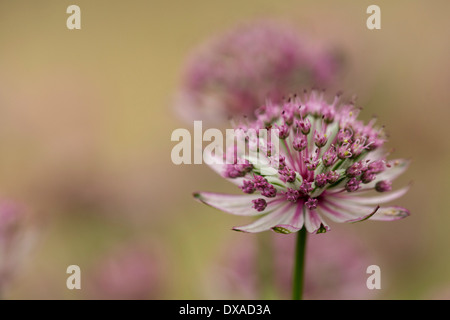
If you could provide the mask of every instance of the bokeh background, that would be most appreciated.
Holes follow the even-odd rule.
[[[365,107],[360,116],[368,121],[374,113],[390,134],[389,147],[395,148],[394,156],[414,159],[411,167],[396,186],[413,181],[411,192],[395,203],[410,208],[412,215],[404,220],[390,223],[368,222],[355,225],[330,225],[337,234],[352,234],[371,256],[369,263],[379,265],[382,271],[382,287],[374,299],[431,299],[444,297],[450,290],[450,197],[450,140],[446,138],[450,113],[450,40],[448,36],[450,3],[446,1],[375,1],[381,8],[382,30],[371,31],[366,28],[366,9],[374,1],[250,1],[109,1],[103,0],[25,1],[0,1],[0,195],[27,205],[38,231],[31,250],[4,296],[11,299],[71,299],[114,298],[193,299],[240,298],[239,294],[225,292],[213,270],[234,252],[258,236],[233,232],[230,227],[246,223],[248,219],[227,215],[195,202],[192,197],[192,191],[203,190],[235,192],[236,188],[214,174],[206,165],[175,166],[171,161],[171,133],[176,128],[192,126],[178,119],[172,107],[173,98],[188,54],[204,41],[240,23],[254,19],[271,19],[290,23],[300,32],[338,48],[344,53],[345,69],[340,76],[338,86],[347,94],[358,94],[358,105]],[[66,8],[73,3],[81,7],[82,30],[66,29]],[[68,290],[66,268],[74,263],[82,269],[82,290]],[[263,297],[279,298],[273,291]]]

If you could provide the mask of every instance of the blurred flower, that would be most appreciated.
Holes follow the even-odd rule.
[[[431,291],[427,293],[424,299],[427,300],[450,300],[450,285],[449,287],[447,283],[447,286],[434,287]]]
[[[211,266],[211,270],[205,274],[204,285],[208,299],[256,299],[260,298],[259,293],[259,281],[257,271],[257,247],[254,239],[237,243],[229,243],[219,252],[221,253],[216,262]]]
[[[0,203],[0,296],[4,294],[13,279],[22,266],[24,261],[32,246],[35,234],[32,228],[30,227],[26,210],[20,204],[9,201],[2,200]]]
[[[368,289],[366,285],[367,275],[366,270],[369,265],[374,264],[374,257],[366,251],[354,235],[336,233],[327,237],[311,237],[307,243],[305,289],[304,295],[306,299],[370,299],[375,297],[377,292]],[[208,298],[217,299],[259,299],[263,279],[257,273],[257,254],[258,247],[254,237],[238,243],[234,242],[230,243],[222,250],[221,255],[213,267],[206,284]],[[293,261],[295,246],[295,237],[272,235],[271,241],[273,248],[274,259],[271,260],[275,278],[271,284],[272,290],[276,293],[275,298],[290,299],[292,289]],[[260,251],[266,248],[259,248]]]
[[[160,299],[163,289],[164,262],[159,253],[155,251],[150,251],[134,246],[125,246],[111,252],[99,262],[93,274],[93,278],[90,285],[89,294],[95,299],[112,299],[110,300],[123,299],[141,300],[148,299]]]
[[[369,251],[360,244],[360,240],[354,235],[338,233],[333,233],[326,237],[317,236],[309,238],[307,244],[304,294],[306,299],[330,299],[334,300],[363,299],[370,299],[376,296],[378,290],[369,290],[366,285],[367,275],[367,267],[377,262]],[[275,274],[277,286],[284,298],[291,298],[293,268],[294,264],[295,237],[285,237],[275,236],[276,247],[275,254],[276,273]]]
[[[221,122],[230,116],[245,115],[253,118],[253,111],[261,106],[267,98],[275,102],[279,102],[284,94],[298,89],[303,86],[309,87],[317,85],[326,86],[332,81],[337,72],[338,63],[335,55],[307,41],[298,35],[295,30],[287,26],[265,21],[240,26],[206,43],[193,54],[187,66],[176,102],[178,110],[184,118],[191,120],[201,120],[213,122]]]
[[[373,220],[390,221],[401,219],[409,215],[409,210],[396,206],[379,207],[384,203],[398,198],[406,193],[409,187],[405,187],[396,191],[391,191],[390,183],[406,170],[409,161],[399,159],[390,161],[386,160],[387,154],[381,148],[386,140],[383,130],[374,127],[374,119],[366,125],[356,119],[359,112],[352,104],[338,105],[340,99],[338,95],[330,105],[324,100],[323,95],[314,92],[290,99],[282,105],[269,104],[259,110],[257,119],[238,126],[242,143],[238,143],[229,153],[226,159],[235,158],[235,164],[218,164],[226,162],[218,154],[210,157],[216,158],[212,167],[226,178],[240,186],[246,195],[235,195],[204,192],[193,194],[199,201],[231,214],[263,217],[248,225],[233,230],[248,232],[259,232],[271,229],[280,233],[298,232],[304,226],[309,233],[323,233],[330,229],[324,218],[337,222],[357,222],[369,219]],[[275,149],[275,140],[266,141],[255,133],[264,128],[271,130],[282,128],[278,133],[280,149],[278,154]],[[383,194],[374,196],[362,196],[371,190]],[[249,149],[254,155],[245,154]]]

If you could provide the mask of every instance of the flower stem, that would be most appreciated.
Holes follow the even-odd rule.
[[[295,258],[295,262],[293,280],[293,300],[302,300],[304,279],[304,267],[306,246],[307,234],[306,228],[304,227],[298,232],[296,249]]]

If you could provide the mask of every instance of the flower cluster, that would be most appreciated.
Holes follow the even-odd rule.
[[[240,26],[206,43],[193,54],[187,66],[181,85],[178,99],[176,105],[179,111],[185,118],[216,122],[225,120],[231,116],[247,115],[252,118],[254,110],[258,108],[268,99],[278,103],[287,92],[291,92],[300,86],[328,86],[335,77],[338,69],[338,62],[335,55],[319,46],[313,46],[310,42],[299,36],[295,30],[287,26],[270,22],[264,21]]]
[[[277,130],[280,148],[278,153],[274,153],[271,147],[258,148],[258,157],[249,157],[244,150],[233,150],[242,164],[212,165],[222,175],[239,186],[246,195],[233,195],[210,193],[196,193],[195,197],[204,203],[233,214],[263,217],[248,225],[233,229],[246,232],[258,232],[272,229],[277,232],[284,233],[296,232],[304,226],[311,233],[322,233],[330,230],[325,218],[338,222],[357,222],[369,219],[389,221],[403,218],[409,215],[409,210],[396,206],[380,207],[385,203],[398,198],[407,192],[408,186],[392,192],[392,181],[405,171],[409,162],[402,159],[388,160],[383,148],[386,138],[383,129],[375,127],[375,119],[366,124],[356,118],[360,110],[351,102],[343,105],[339,94],[331,104],[325,100],[323,93],[313,91],[299,96],[292,97],[280,104],[269,104],[256,111],[256,118],[238,126],[241,130],[260,129]],[[262,170],[262,163],[268,164],[270,170]],[[245,139],[246,148],[250,147],[251,139]],[[371,191],[375,191],[377,195],[366,195]]]

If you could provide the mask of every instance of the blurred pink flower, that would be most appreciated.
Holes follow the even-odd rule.
[[[377,294],[376,290],[369,290],[366,286],[367,275],[366,271],[367,267],[378,262],[360,243],[356,237],[348,234],[344,235],[337,233],[326,236],[315,236],[310,238],[307,243],[305,282],[305,299],[343,299],[370,299],[375,298]],[[258,247],[254,237],[238,243],[234,242],[225,247],[216,263],[213,267],[206,284],[208,298],[217,299],[261,299],[261,279],[258,273]],[[295,244],[295,237],[271,234],[271,240],[273,255],[271,270],[273,270],[274,278],[273,283],[270,284],[274,292],[273,298],[290,299],[291,295]]]
[[[434,286],[431,291],[430,289],[426,294],[424,298],[426,300],[450,300],[450,285],[447,283],[446,285],[440,286]]]
[[[194,193],[194,197],[201,202],[228,213],[238,215],[260,218],[246,226],[235,227],[234,230],[253,233],[271,230],[281,233],[289,233],[296,232],[304,228],[310,233],[322,233],[330,230],[327,219],[339,223],[353,223],[366,220],[391,221],[402,219],[410,215],[407,209],[397,206],[381,206],[404,195],[408,191],[409,186],[391,192],[391,182],[408,169],[409,161],[403,159],[387,160],[388,153],[381,149],[386,139],[382,128],[374,127],[375,119],[366,124],[356,119],[359,111],[352,103],[340,105],[340,97],[336,96],[332,103],[327,103],[322,95],[314,91],[293,98],[281,105],[269,104],[259,110],[257,119],[237,126],[241,133],[238,138],[242,141],[224,157],[219,155],[210,156],[211,168],[230,181],[238,185],[244,193],[240,195],[205,192]],[[273,152],[276,136],[269,142],[257,136],[260,129],[278,130],[279,152]],[[226,164],[224,159],[234,158],[235,164]],[[369,192],[378,194],[371,197]],[[253,155],[249,155],[249,150],[253,150]]]
[[[366,281],[369,275],[365,273],[368,266],[377,263],[367,249],[363,247],[357,237],[345,234],[332,233],[326,236],[316,236],[308,238],[307,245],[305,276],[305,299],[311,299],[332,300],[366,299],[375,298],[377,290],[369,290],[366,285]],[[275,253],[276,275],[276,283],[284,298],[291,297],[295,244],[295,237],[291,236],[287,240],[285,236],[275,235],[276,248]]]
[[[1,200],[0,203],[0,296],[5,293],[19,270],[20,270],[26,257],[30,252],[35,239],[35,231],[29,222],[29,216],[26,209],[20,204],[5,200]]]
[[[338,63],[335,55],[319,46],[313,44],[297,34],[295,29],[280,23],[264,21],[243,25],[207,42],[193,53],[186,68],[176,102],[176,106],[181,115],[190,121],[195,120],[201,120],[212,122],[222,122],[230,116],[246,115],[253,118],[253,112],[264,103],[267,98],[275,102],[279,102],[284,94],[313,86],[328,86],[337,73]]]
[[[205,291],[208,299],[259,299],[259,284],[257,271],[257,253],[255,240],[251,238],[251,241],[244,241],[230,245],[229,244],[220,251],[221,255],[217,259],[216,263],[212,265],[210,272],[207,272],[204,282]]]
[[[164,263],[160,253],[153,250],[149,250],[135,246],[126,246],[114,250],[98,262],[93,275],[89,289],[89,295],[94,299],[106,299],[110,300],[127,299],[133,300],[156,299],[160,299],[163,292],[164,273]]]

